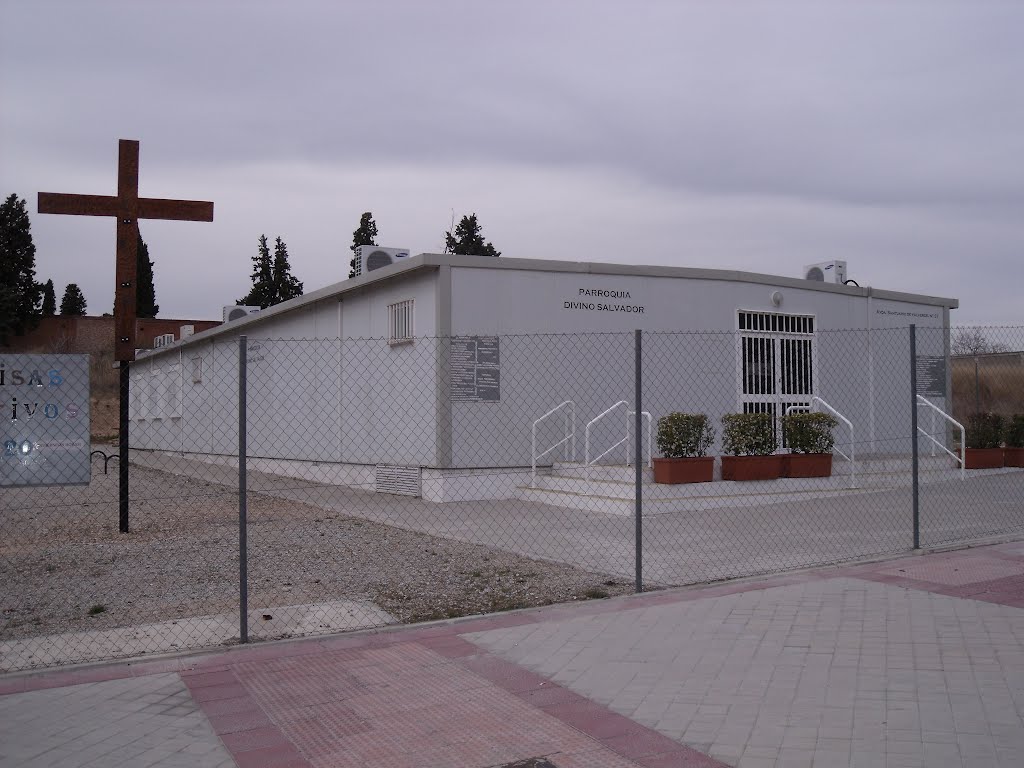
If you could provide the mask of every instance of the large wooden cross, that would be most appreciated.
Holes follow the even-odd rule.
[[[139,234],[138,222],[139,218],[172,220],[213,221],[213,202],[142,198],[138,197],[139,153],[139,141],[122,139],[119,143],[118,186],[117,197],[39,192],[38,198],[38,213],[44,213],[117,217],[116,242],[116,279],[114,313],[115,333],[115,359],[121,361],[135,360],[137,243]]]

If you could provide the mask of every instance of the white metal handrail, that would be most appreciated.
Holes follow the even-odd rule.
[[[620,400],[586,424],[585,433],[585,459],[584,466],[589,467],[620,446],[625,444],[626,452],[625,457],[627,467],[630,463],[629,437],[630,415],[635,415],[635,411],[628,410],[628,401]],[[626,432],[623,438],[615,443],[604,452],[592,459],[590,457],[590,431],[593,426],[621,406],[626,406]],[[651,428],[652,418],[649,412],[641,412],[642,416],[646,418],[648,425],[648,466],[651,462]],[[637,459],[642,461],[642,456]]]
[[[536,474],[537,460],[542,458],[556,449],[569,443],[571,444],[571,460],[575,461],[576,452],[575,435],[576,414],[574,401],[570,400],[561,403],[533,422],[531,447],[532,463],[531,488],[536,488]],[[541,453],[537,454],[537,429],[539,424],[567,406],[569,406],[564,415],[563,439],[553,445]]]
[[[918,433],[928,438],[932,444],[932,455],[935,456],[935,447],[937,446],[956,460],[960,465],[961,479],[966,479],[964,455],[966,451],[965,436],[965,427],[922,395],[916,395],[917,406],[926,405],[931,409],[932,423],[932,433],[927,432],[918,425]],[[934,437],[935,433],[935,422],[936,414],[958,428],[960,432],[960,439],[961,457],[957,455]]]
[[[847,459],[850,464],[850,488],[856,488],[855,433],[854,427],[851,421],[823,399],[813,395],[809,398],[812,402],[808,405],[794,405],[786,408],[786,415],[797,410],[813,411],[815,405],[820,405],[848,427],[850,432],[850,451],[849,456],[837,447],[834,448],[835,452]]]

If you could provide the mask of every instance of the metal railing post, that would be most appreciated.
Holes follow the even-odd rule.
[[[248,643],[248,599],[247,576],[247,479],[246,475],[247,441],[246,415],[247,409],[247,337],[242,334],[239,338],[239,364],[238,416],[239,428],[238,436],[239,528],[239,570],[240,600],[239,605],[240,643]]]
[[[920,548],[919,513],[919,460],[918,437],[918,410],[917,387],[916,358],[916,325],[911,323],[909,327],[910,353],[910,380],[911,396],[910,400],[912,407],[911,417],[912,421],[912,497],[913,519],[913,546],[915,550]]]
[[[641,460],[642,452],[642,435],[641,431],[642,409],[642,345],[641,330],[637,329],[635,333],[635,454],[637,458],[635,465],[635,589],[638,593],[643,591],[642,564],[642,495],[643,465]]]

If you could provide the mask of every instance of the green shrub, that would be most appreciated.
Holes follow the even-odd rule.
[[[826,413],[794,412],[783,417],[782,425],[786,443],[792,452],[796,453],[817,454],[824,454],[833,452],[835,440],[833,432],[838,423],[835,417]]]
[[[736,413],[722,415],[723,433],[722,451],[728,455],[772,455],[776,450],[776,443],[773,426],[773,415],[766,413]]]
[[[966,442],[968,448],[982,449],[1000,447],[1003,430],[1003,419],[1001,415],[993,413],[974,413],[968,419],[966,426]]]
[[[675,458],[705,456],[715,437],[715,432],[706,415],[674,412],[658,419],[657,444],[660,451],[665,458]]]
[[[1024,448],[1024,414],[1019,413],[1014,415],[1006,422],[1005,439],[1005,445],[1010,448]]]

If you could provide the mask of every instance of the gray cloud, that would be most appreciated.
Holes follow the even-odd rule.
[[[815,254],[844,255],[881,286],[961,297],[961,319],[1019,320],[1015,292],[985,281],[1018,258],[1023,240],[1017,228],[1024,205],[1024,104],[1018,82],[1024,63],[1019,37],[1024,6],[962,2],[926,3],[469,3],[7,3],[0,18],[0,167],[5,189],[32,198],[37,190],[113,193],[117,137],[141,139],[144,194],[215,199],[219,218],[214,225],[154,224],[158,301],[173,314],[210,314],[209,305],[245,292],[249,255],[260,232],[286,237],[299,275],[334,276],[361,211],[371,209],[413,250],[436,249],[453,209],[479,211],[487,233],[507,255],[551,257],[586,242],[582,260],[633,260],[621,247],[632,236],[668,262],[753,269],[765,262],[790,275]],[[95,229],[33,216],[40,264],[52,271],[73,269],[66,253],[100,261],[112,250]],[[210,269],[209,292],[179,290],[159,254],[201,251],[205,245],[223,255]],[[109,303],[99,277],[87,294],[92,309]],[[630,229],[635,219],[646,220],[649,232]]]

